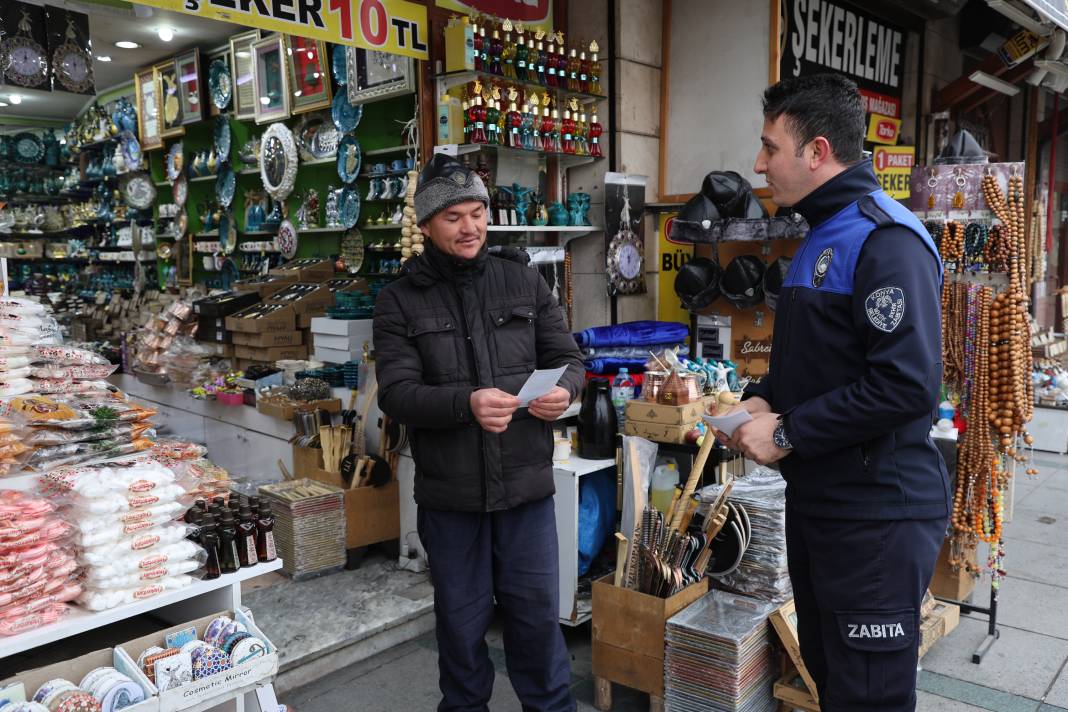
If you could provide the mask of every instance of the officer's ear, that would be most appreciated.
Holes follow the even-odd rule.
[[[834,159],[833,150],[828,140],[822,136],[818,136],[811,141],[806,149],[806,152],[811,169],[816,170],[829,161]]]

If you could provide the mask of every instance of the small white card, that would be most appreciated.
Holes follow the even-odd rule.
[[[732,437],[734,432],[737,428],[745,423],[750,422],[752,418],[748,411],[743,408],[739,408],[726,415],[720,416],[703,415],[703,420],[708,424],[725,434],[728,438]]]
[[[555,387],[566,370],[568,366],[563,366],[555,369],[543,369],[535,370],[528,378],[517,395],[520,401],[519,407],[528,407],[530,402],[547,394]]]

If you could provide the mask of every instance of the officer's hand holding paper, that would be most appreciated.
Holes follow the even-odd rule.
[[[743,424],[752,421],[752,417],[744,407],[739,407],[724,415],[704,415],[703,420],[725,436],[726,439],[733,437],[734,431]]]

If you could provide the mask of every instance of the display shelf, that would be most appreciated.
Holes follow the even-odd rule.
[[[197,581],[186,588],[165,592],[157,596],[104,611],[94,612],[72,606],[69,614],[62,620],[16,636],[0,638],[0,659],[12,655],[130,618],[162,607],[194,598],[210,592],[237,585],[246,580],[279,570],[283,564],[280,558],[272,562],[258,564],[253,567],[244,568],[235,573],[225,574],[216,579]]]
[[[416,150],[417,146],[409,144],[378,149],[374,149],[362,152],[364,156],[392,155],[392,154],[403,153]]]
[[[36,174],[66,173],[70,166],[63,167],[57,166],[49,166],[38,163],[22,163],[16,160],[0,160],[0,170],[7,171],[23,171]]]
[[[358,274],[357,276],[369,277],[374,278],[396,278],[402,275],[399,273],[393,273],[369,272],[367,273]]]
[[[50,257],[46,255],[40,256],[23,256],[16,256],[8,257],[5,259],[16,261],[38,261],[43,260],[57,262],[67,262],[78,263],[89,262],[89,257]]]
[[[259,167],[247,167],[235,172],[239,175],[247,175],[260,174],[260,170]]]
[[[212,175],[193,177],[188,177],[188,182],[193,183],[199,182],[203,182],[217,179],[217,174],[212,174]]]
[[[406,176],[408,172],[408,168],[400,171],[389,170],[385,172],[377,173],[373,173],[369,171],[362,171],[358,174],[358,178],[379,178],[402,177]]]
[[[362,202],[366,204],[399,204],[407,202],[404,196],[399,198],[383,199],[379,198],[373,199],[362,199]]]
[[[490,232],[512,232],[535,233],[586,233],[600,230],[600,227],[591,225],[585,226],[551,226],[547,225],[543,226],[499,225],[489,225],[486,229]]]
[[[802,239],[808,234],[809,225],[799,216],[794,217],[778,217],[750,219],[730,219],[717,221],[706,227],[700,222],[673,220],[669,239],[678,242],[700,244],[723,242],[758,242],[783,239]]]
[[[306,228],[301,229],[298,225],[296,228],[298,235],[313,234],[341,233],[346,231],[348,229],[341,226]]]
[[[96,185],[103,183],[117,180],[119,176],[102,176],[80,180],[78,185],[85,186]]]
[[[60,203],[71,202],[78,199],[83,199],[88,196],[77,197],[67,194],[61,193],[55,195],[39,194],[18,194],[6,196],[0,196],[0,200],[8,203],[15,204],[50,203]]]
[[[109,137],[87,143],[80,144],[79,149],[96,149],[116,142],[120,140],[120,136],[115,136],[113,137]]]
[[[403,226],[398,223],[396,224],[374,225],[368,225],[360,226],[359,228],[361,231],[366,230],[400,230]]]
[[[439,95],[453,87],[470,83],[477,79],[482,79],[483,83],[490,82],[498,84],[506,84],[518,86],[533,90],[539,94],[552,93],[565,98],[576,97],[586,103],[603,100],[607,100],[607,96],[568,89],[564,87],[555,87],[535,82],[524,81],[486,72],[474,70],[453,71],[436,75],[435,79],[438,83]]]
[[[318,166],[336,163],[337,159],[336,154],[332,155],[310,160],[300,162],[299,166]]]
[[[554,157],[560,161],[564,169],[586,164],[605,159],[604,155],[597,157],[593,156],[540,150],[531,150],[496,144],[477,143],[475,144],[442,144],[434,147],[434,152],[455,156],[470,154],[485,150],[516,156],[527,156],[541,158]]]

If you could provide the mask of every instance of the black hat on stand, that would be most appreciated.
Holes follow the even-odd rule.
[[[696,257],[687,262],[677,273],[674,283],[674,289],[681,302],[683,307],[689,311],[698,311],[708,306],[721,296],[720,283],[723,275],[723,271],[719,264],[713,260],[702,257]]]
[[[741,255],[732,260],[725,270],[721,282],[721,290],[724,297],[736,308],[742,310],[754,307],[762,302],[764,298],[763,280],[766,269],[765,263],[755,255]]]

